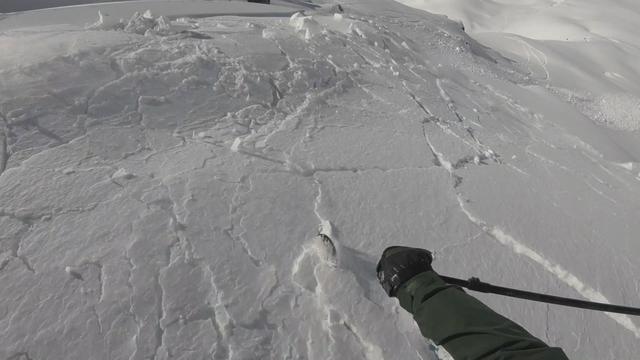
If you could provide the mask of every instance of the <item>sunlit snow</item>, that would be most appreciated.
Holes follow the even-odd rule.
[[[318,3],[275,0],[270,5],[232,1],[146,0],[0,14],[0,359],[445,359],[448,355],[422,338],[412,319],[378,285],[374,267],[384,247],[401,244],[434,250],[436,271],[463,278],[475,276],[494,284],[595,301],[640,307],[640,222],[640,82],[636,28],[605,16],[596,23],[592,14],[638,14],[640,6],[624,0],[586,6],[581,15],[556,17],[561,7],[579,8],[579,3],[552,1],[551,16],[540,9],[529,21],[497,21],[518,10],[519,20],[528,19],[527,10],[540,8],[541,1],[521,1],[514,5],[482,1],[412,1],[407,4],[451,15],[465,24],[388,0]],[[640,351],[640,321],[635,318],[498,297],[474,294],[548,343],[563,348],[571,359],[635,359]],[[318,232],[331,236],[336,247],[329,247]]]

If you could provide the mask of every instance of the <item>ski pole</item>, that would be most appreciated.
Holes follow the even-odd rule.
[[[473,277],[468,280],[461,279],[445,276],[439,276],[446,282],[450,284],[460,286],[477,292],[490,293],[523,299],[572,307],[616,313],[640,316],[640,308],[608,304],[581,300],[556,296],[514,289],[505,287],[497,286],[488,283],[482,282],[479,278]]]

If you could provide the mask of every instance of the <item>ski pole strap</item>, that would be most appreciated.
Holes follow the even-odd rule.
[[[475,277],[466,280],[440,275],[443,280],[450,284],[466,288],[470,290],[486,293],[491,293],[511,297],[572,307],[586,309],[608,312],[640,316],[640,308],[631,307],[594,302],[556,296],[526,291],[510,288],[498,286],[483,282],[479,279]]]

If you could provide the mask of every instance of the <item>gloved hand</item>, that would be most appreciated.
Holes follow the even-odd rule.
[[[389,296],[394,297],[397,291],[402,285],[415,276],[421,273],[432,270],[431,265],[433,258],[431,252],[424,249],[399,246],[392,246],[385,249],[377,266],[377,276],[383,288]]]

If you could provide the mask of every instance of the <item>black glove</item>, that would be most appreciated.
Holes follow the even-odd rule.
[[[385,249],[377,266],[377,276],[383,288],[389,296],[394,297],[399,287],[415,276],[421,273],[432,270],[431,265],[433,258],[431,252],[424,249],[399,246],[393,246]]]

